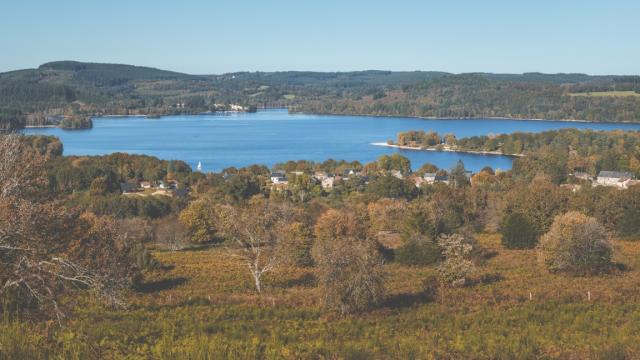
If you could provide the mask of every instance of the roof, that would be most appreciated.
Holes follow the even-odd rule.
[[[626,178],[633,179],[635,178],[634,174],[630,172],[612,171],[601,171],[598,175],[598,177],[607,178]]]
[[[436,173],[425,173],[423,176],[423,178],[434,178],[436,177]]]

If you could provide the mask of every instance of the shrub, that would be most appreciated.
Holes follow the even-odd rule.
[[[445,260],[438,268],[438,275],[441,282],[449,286],[457,287],[466,285],[468,281],[468,276],[475,271],[475,265],[468,259],[474,248],[472,240],[460,234],[443,235],[438,238],[438,243],[442,249]]]
[[[426,301],[434,301],[437,296],[439,288],[439,282],[437,276],[433,275],[430,275],[423,280],[422,285],[422,292],[423,296]]]
[[[509,249],[524,249],[533,248],[537,245],[538,232],[533,223],[528,220],[525,216],[519,213],[514,213],[507,216],[504,222],[501,230],[502,236],[502,245]]]
[[[430,265],[439,261],[442,257],[441,250],[437,243],[425,237],[417,237],[409,240],[401,247],[396,250],[395,255],[395,260],[401,264],[410,265]]]
[[[324,307],[342,314],[366,310],[380,303],[384,297],[383,261],[377,249],[376,243],[366,237],[366,231],[358,220],[353,214],[329,209],[318,221],[315,228],[316,238],[312,252],[316,265],[318,282],[322,290]]]
[[[153,256],[150,250],[146,248],[143,244],[135,244],[131,250],[131,255],[137,268],[141,270],[157,270],[162,266],[160,262]]]
[[[556,217],[548,233],[543,236],[538,247],[540,260],[551,272],[564,272],[575,275],[584,275],[600,273],[609,269],[611,265],[612,247],[605,229],[593,218],[577,212],[570,212]]]

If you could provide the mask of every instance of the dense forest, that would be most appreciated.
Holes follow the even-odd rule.
[[[636,77],[607,78],[560,75],[555,80],[553,75],[520,75],[502,76],[491,74],[462,74],[442,76],[404,87],[382,89],[368,96],[336,97],[329,101],[322,99],[306,102],[297,107],[298,111],[326,113],[455,118],[475,118],[498,117],[525,119],[555,119],[620,122],[635,122],[640,120],[640,80]]]
[[[261,107],[287,107],[295,111],[325,113],[436,117],[496,117],[562,119],[579,119],[593,121],[640,121],[640,82],[638,76],[592,76],[581,74],[496,74],[480,73],[455,75],[442,72],[411,72],[367,71],[323,73],[319,72],[242,72],[219,75],[191,75],[138,66],[61,61],[44,64],[37,68],[0,73],[0,128],[5,129],[27,125],[60,125],[60,117],[87,118],[107,114],[141,114],[153,116],[182,113],[190,114],[229,109],[232,104],[251,110]],[[67,127],[90,126],[86,120]]]
[[[408,159],[396,153],[366,164],[328,159],[323,162],[293,160],[268,168],[261,165],[225,169],[219,173],[194,172],[182,161],[119,153],[102,156],[62,156],[62,144],[54,137],[0,135],[0,358],[295,358],[636,358],[640,353],[638,333],[640,260],[640,184],[625,189],[592,185],[571,175],[573,164],[620,165],[637,172],[638,133],[562,130],[535,134],[517,134],[500,138],[502,143],[520,141],[523,156],[516,159],[511,171],[497,172],[488,167],[469,178],[462,162],[447,170],[424,163],[414,174]],[[490,138],[458,139],[416,132],[401,139],[483,148]],[[448,182],[425,183],[416,181],[426,172],[449,178]],[[185,196],[170,196],[159,184],[170,184],[188,191]],[[272,171],[285,172],[288,182],[280,185],[271,181]],[[321,186],[318,176],[337,175],[332,187]],[[128,183],[154,187],[129,192]]]

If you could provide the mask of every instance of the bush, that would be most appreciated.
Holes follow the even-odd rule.
[[[316,238],[312,252],[317,271],[317,277],[323,296],[323,303],[325,307],[341,314],[351,313],[366,310],[380,303],[384,296],[384,276],[382,267],[383,261],[377,249],[376,242],[366,237],[366,231],[361,222],[354,214],[329,209],[318,221],[315,230]]]
[[[525,216],[519,213],[514,213],[507,216],[502,226],[501,232],[502,234],[502,242],[503,246],[509,249],[528,249],[536,247],[538,236],[538,232],[533,223],[528,220]]]
[[[540,260],[551,272],[564,272],[575,275],[586,275],[600,273],[611,268],[612,247],[605,229],[593,218],[577,212],[570,212],[556,217],[548,233],[543,236],[538,247]]]
[[[132,247],[131,251],[131,255],[135,264],[138,269],[143,270],[155,270],[160,269],[162,265],[152,254],[150,250],[146,248],[143,244],[137,244]]]
[[[423,280],[422,285],[422,293],[425,301],[434,301],[437,296],[439,288],[439,282],[437,277],[433,275],[430,275]]]
[[[425,237],[418,237],[420,238],[411,239],[405,243],[402,247],[398,248],[395,253],[395,260],[401,264],[418,266],[416,265],[430,265],[439,261],[442,257],[441,250],[437,243]]]

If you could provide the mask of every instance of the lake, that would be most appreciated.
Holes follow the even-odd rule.
[[[184,160],[194,168],[198,162],[202,163],[203,171],[218,171],[231,166],[240,167],[252,164],[272,165],[279,162],[301,159],[319,161],[330,159],[358,160],[363,163],[370,162],[382,155],[399,152],[410,159],[414,170],[426,162],[432,163],[441,168],[450,168],[459,160],[463,161],[467,169],[477,171],[486,166],[505,170],[511,167],[512,158],[498,155],[484,155],[444,152],[401,150],[371,145],[371,143],[395,139],[398,132],[410,130],[433,130],[441,134],[454,133],[458,138],[479,135],[520,132],[536,132],[563,128],[640,130],[640,124],[592,123],[493,119],[426,119],[387,117],[290,114],[285,110],[266,110],[253,113],[171,116],[152,119],[141,117],[105,117],[93,119],[94,128],[86,130],[64,130],[57,128],[32,128],[23,130],[27,134],[55,135],[63,141],[65,155],[99,155],[117,152],[152,155],[162,159],[173,159]]]

